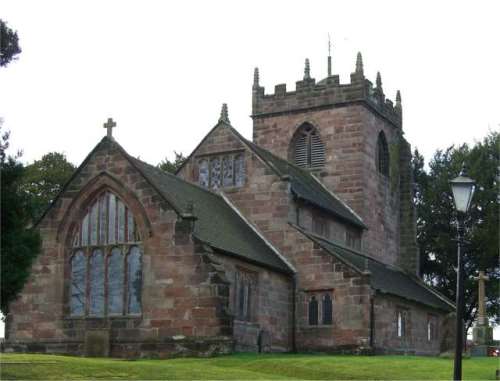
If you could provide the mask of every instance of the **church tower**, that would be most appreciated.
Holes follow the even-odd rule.
[[[398,90],[395,103],[385,97],[380,73],[377,73],[375,85],[364,76],[362,56],[358,53],[354,70],[348,84],[341,84],[338,75],[331,74],[331,59],[329,55],[327,77],[317,83],[311,75],[310,61],[306,58],[303,78],[296,82],[295,91],[287,91],[286,84],[277,84],[273,94],[266,94],[264,87],[260,86],[258,68],[254,73],[252,105],[253,142],[311,172],[361,216],[368,229],[363,233],[362,248],[364,252],[386,263],[398,265],[413,274],[418,274],[419,264],[416,240],[415,209],[412,201],[413,187],[410,146],[403,136],[401,95]]]

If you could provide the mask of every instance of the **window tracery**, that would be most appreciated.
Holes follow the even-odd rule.
[[[214,156],[213,157],[200,159],[198,163],[198,182],[200,186],[207,188],[217,189],[221,187],[240,187],[244,185],[245,181],[245,167],[244,156],[241,152],[236,154],[229,154]]]
[[[80,221],[71,241],[73,254],[70,259],[71,292],[70,301],[70,316],[82,316],[103,317],[107,315],[141,314],[142,274],[142,253],[141,238],[132,212],[117,196],[110,192],[102,192],[88,209],[86,214]]]

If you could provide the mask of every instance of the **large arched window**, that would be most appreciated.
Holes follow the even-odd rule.
[[[72,253],[70,257],[71,295],[69,303],[71,316],[85,316],[96,317],[130,315],[136,315],[141,313],[142,274],[142,249],[141,240],[133,214],[123,201],[111,192],[102,192],[87,210],[86,214],[79,222],[72,240]]]
[[[390,175],[389,174],[389,153],[387,141],[385,135],[383,131],[381,131],[378,136],[377,142],[376,161],[377,168],[378,172],[386,176]]]
[[[303,168],[320,168],[324,166],[325,162],[325,147],[317,130],[310,123],[305,123],[299,127],[299,128],[294,135],[291,146],[291,158],[296,165]]]

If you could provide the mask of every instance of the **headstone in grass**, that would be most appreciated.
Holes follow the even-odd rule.
[[[88,330],[85,335],[85,356],[90,357],[108,357],[110,350],[110,339],[109,330]]]

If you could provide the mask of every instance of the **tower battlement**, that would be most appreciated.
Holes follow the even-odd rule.
[[[286,84],[279,84],[275,86],[274,93],[270,94],[265,94],[265,88],[259,84],[259,73],[257,68],[255,69],[252,102],[252,118],[256,119],[269,116],[300,112],[307,110],[340,107],[352,104],[363,104],[396,127],[402,129],[402,114],[401,99],[398,91],[395,105],[391,100],[386,98],[382,88],[381,76],[378,72],[375,86],[364,76],[361,56],[358,52],[355,72],[350,75],[350,83],[340,84],[339,75],[330,75],[317,83],[315,79],[310,76],[309,60],[306,59],[304,78],[296,82],[295,91],[287,91]]]

